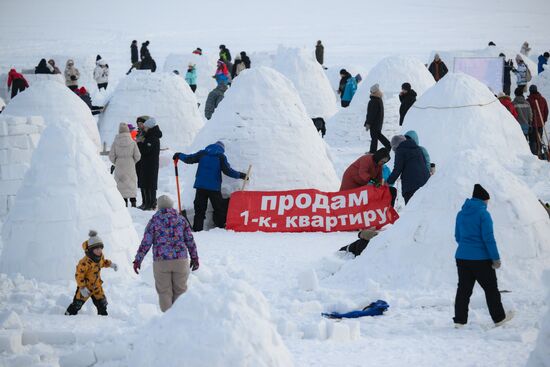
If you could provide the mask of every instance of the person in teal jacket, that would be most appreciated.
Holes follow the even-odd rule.
[[[455,314],[454,321],[457,328],[466,324],[468,319],[468,308],[471,295],[476,281],[480,284],[484,291],[489,312],[494,323],[498,326],[512,318],[512,314],[506,315],[502,305],[495,269],[500,268],[501,264],[500,257],[493,231],[493,222],[490,214],[487,209],[487,204],[490,198],[489,194],[481,185],[477,184],[474,187],[472,198],[466,200],[461,210],[457,215],[455,229],[455,238],[458,245],[455,255],[459,281],[455,301]]]
[[[188,65],[188,69],[186,73],[185,78],[186,81],[189,85],[194,94],[197,88],[197,77],[196,66],[191,63]]]
[[[412,130],[405,133],[405,137],[413,140],[419,147],[422,151],[426,164],[428,171],[431,172],[431,163],[430,156],[428,152],[424,147],[419,145],[419,139],[417,133],[413,130]]]
[[[346,103],[348,106],[352,99],[357,89],[357,83],[356,78],[352,76],[347,79],[347,80],[343,93],[341,97],[341,101]],[[342,106],[344,105],[343,103]]]

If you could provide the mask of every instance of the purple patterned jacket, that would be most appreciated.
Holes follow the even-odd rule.
[[[187,258],[189,253],[191,259],[198,259],[197,249],[193,237],[190,226],[186,219],[177,213],[176,209],[169,208],[160,210],[155,213],[145,228],[144,236],[136,255],[135,259],[140,265],[152,245],[153,249],[153,257],[154,261],[172,260],[177,259]]]

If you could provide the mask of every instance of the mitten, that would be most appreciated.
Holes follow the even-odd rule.
[[[174,161],[178,161],[179,159],[179,153],[175,153],[172,158]]]
[[[91,293],[89,289],[87,288],[81,288],[80,290],[80,294],[85,298],[89,297]]]
[[[133,268],[135,273],[138,274],[139,274],[139,270],[141,266],[139,262],[137,260],[133,262]]]
[[[199,259],[197,258],[192,258],[190,262],[190,266],[192,271],[194,271],[198,269],[199,267]]]
[[[501,261],[499,260],[493,260],[492,268],[495,269],[499,269],[501,266]]]
[[[111,266],[110,266],[116,273],[118,270],[118,265],[115,263],[111,263]]]

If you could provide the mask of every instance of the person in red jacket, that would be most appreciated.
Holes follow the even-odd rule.
[[[382,183],[382,175],[383,165],[388,162],[390,158],[388,150],[385,147],[373,153],[368,153],[360,157],[348,167],[344,173],[339,191],[349,190],[361,187],[367,185],[372,180],[378,183]]]
[[[538,91],[536,85],[532,85],[528,88],[530,93],[527,100],[530,105],[533,112],[533,120],[532,125],[529,131],[529,141],[531,150],[533,154],[543,158],[542,146],[541,141],[544,133],[543,130],[545,123],[548,119],[548,115],[549,113],[547,101]]]
[[[518,113],[514,106],[512,101],[510,97],[505,94],[501,92],[500,94],[499,92],[498,98],[502,105],[517,119],[518,115]]]
[[[15,69],[12,68],[9,72],[7,81],[8,91],[11,87],[11,98],[13,99],[18,93],[23,91],[30,86],[22,74],[18,73]]]

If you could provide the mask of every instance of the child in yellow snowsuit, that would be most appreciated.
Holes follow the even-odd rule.
[[[116,272],[118,269],[117,265],[109,260],[105,259],[102,252],[104,246],[102,240],[98,236],[96,231],[90,230],[89,235],[89,239],[82,244],[84,250],[86,255],[78,263],[75,276],[77,284],[77,289],[73,301],[66,311],[64,315],[76,315],[87,300],[91,296],[93,302],[97,309],[98,315],[107,315],[107,301],[102,286],[103,281],[100,274],[101,268],[113,268]]]

